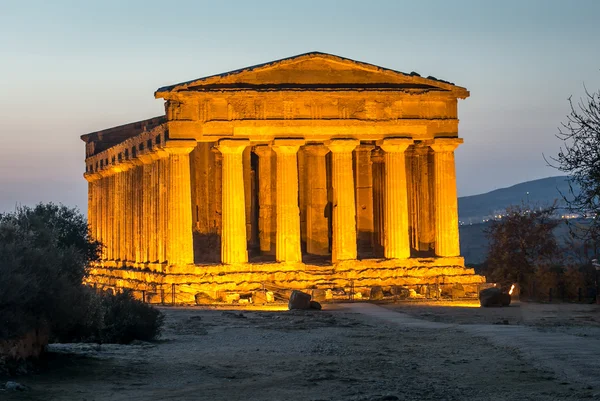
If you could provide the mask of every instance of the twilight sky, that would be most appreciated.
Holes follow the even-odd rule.
[[[86,210],[87,186],[83,177],[84,143],[78,138],[81,134],[163,114],[162,100],[154,100],[153,93],[158,87],[312,51],[321,51],[406,72],[413,71],[451,81],[470,90],[471,97],[459,103],[460,135],[466,141],[456,152],[459,196],[471,195],[533,179],[560,174],[545,164],[541,154],[556,155],[560,144],[553,135],[569,110],[567,97],[580,98],[584,83],[591,91],[600,89],[600,0],[413,1],[390,0],[218,1],[110,0],[94,1],[0,0],[0,211],[13,210],[15,205],[51,201],[60,202]]]

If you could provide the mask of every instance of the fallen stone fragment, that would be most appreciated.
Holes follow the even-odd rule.
[[[320,310],[322,309],[322,306],[319,302],[315,301],[310,301],[310,307],[311,309]]]
[[[370,299],[373,300],[379,300],[383,299],[384,295],[383,292],[382,287],[378,286],[373,286],[370,290]]]
[[[503,293],[498,287],[492,287],[482,290],[479,294],[480,305],[483,307],[506,306],[509,306],[511,301],[511,297],[508,293]]]
[[[290,296],[288,304],[288,309],[290,310],[297,309],[306,310],[311,308],[311,295],[297,290],[293,290]]]

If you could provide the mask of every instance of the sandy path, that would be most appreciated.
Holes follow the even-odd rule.
[[[56,345],[47,370],[18,380],[32,388],[21,394],[0,393],[0,399],[17,400],[357,400],[573,400],[590,399],[600,390],[594,385],[589,387],[578,380],[564,379],[551,370],[523,356],[519,350],[494,341],[486,333],[466,331],[456,325],[439,325],[417,319],[401,322],[382,319],[362,311],[336,310],[317,312],[240,312],[205,310],[190,308],[166,309],[166,326],[162,342],[129,346]],[[409,318],[388,310],[404,319]]]

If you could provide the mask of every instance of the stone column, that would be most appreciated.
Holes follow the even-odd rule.
[[[433,248],[435,237],[434,233],[432,192],[431,187],[432,185],[430,163],[429,158],[430,150],[429,146],[421,145],[415,147],[415,153],[417,169],[416,173],[418,174],[416,178],[417,186],[417,201],[418,207],[417,211],[418,231],[418,250],[423,251],[428,251]]]
[[[328,218],[326,214],[326,210],[328,202],[326,160],[325,156],[330,150],[324,145],[313,144],[304,146],[306,158],[306,180],[307,192],[306,196],[307,208],[306,216],[307,234],[307,240],[306,244],[308,253],[316,255],[328,255],[329,249]]]
[[[155,165],[157,167],[156,184],[157,189],[156,210],[155,210],[157,258],[157,262],[162,263],[167,262],[168,223],[169,210],[168,209],[168,184],[170,181],[170,171],[169,154],[163,149],[157,149],[151,154],[156,158]]]
[[[419,248],[418,215],[419,205],[418,201],[419,187],[419,180],[418,182],[419,172],[416,154],[413,146],[410,146],[405,152],[406,168],[407,190],[408,202],[409,218],[410,248],[418,250]]]
[[[357,246],[359,252],[367,252],[371,250],[373,245],[373,234],[374,230],[373,213],[373,191],[372,187],[373,183],[372,179],[371,152],[374,148],[374,145],[361,144],[356,149],[354,153],[354,170],[356,189],[357,228],[358,236]]]
[[[276,197],[276,181],[274,178],[276,166],[274,166],[275,159],[275,155],[271,147],[267,145],[261,145],[254,148],[254,152],[259,158],[258,173],[259,193],[258,191],[259,205],[259,235],[260,251],[269,254],[275,254],[275,249],[276,215],[275,211]]]
[[[354,193],[354,181],[352,165],[352,153],[355,147],[359,144],[359,140],[349,139],[333,139],[326,144],[331,152],[333,205],[332,262],[335,263],[339,261],[356,259],[357,255],[356,232],[356,211]]]
[[[277,228],[276,235],[276,258],[278,262],[300,262],[302,258],[301,248],[300,216],[298,190],[299,186],[298,179],[298,169],[297,154],[300,146],[304,145],[304,140],[290,139],[276,139],[273,143],[273,150],[276,154],[276,161],[277,165],[276,174],[277,178],[276,199]]]
[[[374,232],[374,252],[382,255],[384,243],[384,215],[383,217],[384,203],[383,189],[384,183],[384,153],[380,148],[376,148],[372,153],[371,158],[372,163],[373,197],[373,210]]]
[[[257,240],[253,235],[255,231],[252,222],[252,178],[251,155],[252,151],[250,146],[244,149],[242,155],[243,165],[244,187],[245,212],[246,230],[246,236],[248,244],[251,249],[255,247]]]
[[[407,189],[405,152],[408,146],[412,144],[412,139],[404,138],[389,138],[382,141],[380,146],[385,153],[384,158],[385,167],[384,188],[384,256],[389,259],[402,259],[410,257],[409,217]]]
[[[434,205],[435,211],[435,252],[437,256],[445,257],[460,256],[457,198],[456,181],[454,151],[458,145],[463,142],[462,138],[437,138],[431,146],[434,152],[434,197],[435,201]]]
[[[153,217],[152,210],[153,212],[153,158],[148,154],[138,154],[138,159],[142,164],[142,177],[141,184],[142,190],[140,226],[141,236],[140,240],[141,252],[141,262],[149,262],[153,261],[154,252],[151,252],[151,246],[155,246],[151,242],[151,234],[153,227],[152,221]]]
[[[218,141],[218,149],[222,155],[222,213],[221,258],[222,263],[227,264],[246,263],[248,260],[246,236],[246,213],[245,209],[243,164],[242,159],[242,153],[249,144],[249,140],[241,140],[226,139]]]
[[[108,239],[108,220],[109,190],[109,172],[106,170],[102,170],[98,173],[101,175],[100,186],[101,186],[100,191],[101,195],[100,202],[100,215],[99,222],[100,234],[98,239],[103,243],[102,252],[102,260],[108,260],[109,256]]]
[[[214,164],[214,173],[212,179],[214,193],[213,198],[213,208],[212,213],[214,232],[220,236],[222,232],[222,191],[223,187],[222,182],[222,174],[223,170],[222,165],[222,154],[218,150],[216,144],[212,149]]]
[[[121,266],[125,260],[125,206],[125,173],[127,166],[120,162],[115,168],[116,172],[114,176],[115,178],[115,205],[114,203],[115,210],[114,223],[116,226],[116,239],[115,243],[117,248],[115,259],[119,260]]]
[[[118,174],[118,170],[115,170],[115,167],[111,167],[111,176],[109,177],[110,183],[110,198],[109,213],[110,237],[109,241],[110,247],[110,259],[116,261],[119,257],[120,252],[119,245],[119,225],[118,214],[119,210],[118,203],[119,197]]]
[[[307,200],[306,195],[307,189],[307,179],[310,179],[306,175],[306,156],[302,146],[297,153],[298,175],[298,189],[299,193],[298,196],[299,202],[300,224],[301,246],[305,250],[307,239],[307,224],[306,220],[307,206]]]
[[[134,165],[129,160],[125,160],[120,163],[122,179],[121,183],[122,189],[122,199],[121,203],[123,210],[121,217],[123,222],[122,229],[121,228],[123,239],[122,238],[121,260],[124,262],[129,262],[135,259],[133,255],[133,219],[134,215],[133,204],[133,182],[132,178]]]
[[[144,166],[140,160],[136,158],[131,159],[133,166],[134,166],[131,173],[132,197],[132,214],[133,218],[132,223],[132,237],[131,241],[132,251],[132,256],[135,263],[139,264],[144,262],[143,254],[142,231],[142,200],[143,182],[142,175]]]
[[[191,183],[189,154],[196,146],[196,140],[171,140],[166,142],[164,150],[170,155],[165,160],[168,165],[167,201],[168,213],[167,251],[166,258],[169,265],[182,265],[194,263]]]
[[[88,213],[87,217],[88,225],[88,231],[94,240],[98,240],[97,230],[98,226],[97,220],[99,215],[98,210],[98,204],[100,199],[101,199],[98,193],[98,188],[100,184],[100,180],[101,176],[97,173],[88,172],[84,174],[84,178],[88,181]]]

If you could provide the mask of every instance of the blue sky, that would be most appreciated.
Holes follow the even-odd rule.
[[[559,174],[545,164],[541,154],[557,154],[560,143],[553,137],[568,111],[568,96],[581,97],[584,82],[590,90],[600,89],[600,0],[548,1],[325,1],[150,1],[25,1],[0,0],[0,211],[13,209],[16,203],[31,204],[40,201],[55,201],[86,209],[87,192],[83,172],[84,147],[80,134],[163,114],[163,103],[152,96],[158,87],[311,51],[322,51],[402,71],[435,76],[469,88],[472,97],[459,103],[460,134],[466,141],[456,152],[459,195],[470,195],[532,179]]]

